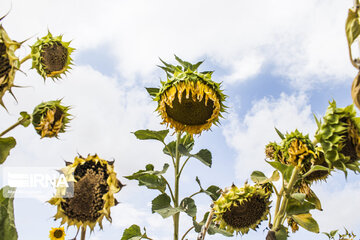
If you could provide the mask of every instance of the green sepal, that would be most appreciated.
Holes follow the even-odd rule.
[[[169,131],[170,130],[164,130],[156,131],[147,129],[145,130],[139,130],[133,133],[137,138],[141,140],[145,140],[152,139],[160,141],[164,143],[164,140],[167,135],[168,135]]]
[[[156,97],[156,96],[158,93],[160,89],[158,88],[146,88],[147,91],[151,97]]]
[[[0,190],[0,239],[13,240],[17,240],[18,236],[15,224],[14,213],[14,209],[13,202],[14,200],[15,188],[9,187],[10,186],[6,186],[1,189]]]
[[[8,137],[6,138],[0,138],[0,164],[4,163],[4,162],[9,155],[10,154],[10,150],[16,146],[16,140],[12,137]]]
[[[122,240],[133,240],[148,239],[145,228],[144,229],[145,232],[142,234],[139,226],[135,224],[133,224],[128,228],[124,230],[123,235],[121,239]]]

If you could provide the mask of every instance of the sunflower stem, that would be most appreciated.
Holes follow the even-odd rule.
[[[82,227],[81,234],[81,240],[85,240],[86,232],[86,228]]]
[[[184,240],[186,235],[195,227],[193,226],[189,228],[185,233],[181,239],[182,240]]]
[[[23,123],[26,119],[23,117],[19,119],[16,123],[12,125],[8,128],[2,132],[0,133],[0,137],[1,137],[18,126]]]
[[[166,179],[167,178],[164,178],[161,174],[161,177],[165,182],[169,190],[171,197],[171,198],[173,201],[174,202],[175,202],[175,198],[171,187]]]
[[[22,59],[21,58],[20,65],[24,63],[26,61],[30,59],[31,59],[31,54],[28,55]]]
[[[179,174],[180,176],[186,164],[190,158],[191,157],[188,157],[183,164],[179,172]]]
[[[214,214],[213,206],[212,205],[211,210],[209,214],[205,224],[203,226],[200,233],[199,234],[197,238],[197,240],[204,240],[205,238],[205,236],[209,227],[211,223],[212,218]]]
[[[175,187],[174,192],[175,190],[174,197],[174,206],[176,209],[179,205],[179,193],[180,167],[180,160],[179,145],[181,138],[181,134],[179,131],[177,134],[176,145],[175,164]],[[178,240],[179,236],[179,225],[180,213],[175,213],[177,214],[173,215],[174,227],[174,240]]]
[[[274,218],[274,224],[272,228],[273,231],[276,231],[284,221],[286,216],[286,210],[288,203],[290,195],[292,192],[294,186],[298,179],[298,176],[301,169],[302,168],[298,165],[293,169],[291,177],[289,183],[288,182],[286,189],[283,183],[283,185],[282,191],[283,189],[283,194],[282,194],[284,197],[280,208]]]

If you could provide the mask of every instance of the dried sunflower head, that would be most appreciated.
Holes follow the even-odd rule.
[[[21,46],[21,43],[12,40],[8,35],[2,25],[0,25],[0,105],[6,108],[3,102],[2,98],[7,91],[13,95],[11,89],[14,85],[15,72],[20,68],[20,63],[19,58],[15,55],[15,51]],[[0,20],[1,21],[4,17],[1,17]]]
[[[315,136],[316,139],[321,145],[325,155],[325,160],[330,168],[334,167],[343,171],[346,173],[347,168],[356,172],[360,172],[359,166],[360,152],[360,118],[356,118],[356,112],[353,105],[350,105],[344,108],[338,108],[335,101],[330,102],[322,123],[318,123],[318,129]]]
[[[263,188],[246,184],[243,188],[238,188],[234,185],[230,188],[225,190],[222,194],[219,199],[215,201],[213,209],[216,216],[214,220],[219,226],[220,228],[232,233],[235,231],[245,234],[251,229],[256,230],[257,226],[265,219],[266,221],[270,206],[269,195],[272,192],[266,192]]]
[[[268,159],[278,161],[284,163],[283,155],[282,150],[280,145],[279,145],[275,142],[270,142],[270,143],[266,145],[265,150],[265,154]]]
[[[149,92],[158,103],[157,111],[163,119],[162,123],[174,128],[176,132],[186,132],[190,134],[199,134],[204,130],[209,130],[213,123],[216,125],[219,121],[219,117],[222,117],[221,113],[225,111],[224,101],[226,97],[220,88],[220,84],[215,82],[211,79],[212,72],[198,72],[197,69],[203,62],[199,62],[193,65],[175,56],[180,65],[176,66],[167,63],[161,60],[165,66],[159,66],[167,72],[167,81],[162,83],[161,89],[151,89],[156,91]]]
[[[297,232],[299,230],[299,226],[298,225],[293,219],[294,218],[288,217],[290,218],[287,218],[288,225],[291,229],[293,233]]]
[[[36,69],[39,74],[45,79],[49,77],[53,79],[61,78],[61,74],[65,73],[71,68],[72,60],[71,56],[70,56],[74,49],[69,46],[71,42],[62,42],[62,35],[55,37],[49,32],[46,36],[38,40],[31,48],[32,68]]]
[[[284,159],[285,164],[297,166],[298,165],[302,166],[306,170],[310,164],[311,165],[313,160],[315,156],[315,148],[310,139],[308,135],[304,135],[296,129],[295,131],[285,135],[285,138],[282,140],[281,147],[283,149]]]
[[[62,193],[63,197],[57,195],[48,201],[51,204],[57,206],[57,212],[54,218],[56,220],[60,218],[62,219],[61,224],[75,225],[77,228],[89,226],[92,232],[97,222],[102,230],[102,221],[104,217],[111,223],[110,208],[118,203],[114,196],[114,194],[120,191],[123,186],[120,181],[116,178],[116,174],[114,171],[114,162],[111,162],[101,159],[96,155],[88,155],[88,157],[84,158],[80,156],[75,158],[74,163],[65,163],[68,165],[61,170],[67,179],[74,179],[74,188],[73,197],[69,198],[66,197],[66,193]]]
[[[66,236],[65,232],[64,227],[60,227],[58,228],[52,228],[49,235],[50,240],[65,240],[65,236]]]
[[[42,138],[47,137],[51,138],[52,137],[58,137],[58,134],[66,131],[67,124],[70,120],[68,111],[70,107],[61,105],[61,100],[56,100],[54,101],[44,102],[38,105],[34,110],[32,116],[32,123],[34,127],[37,132]]]

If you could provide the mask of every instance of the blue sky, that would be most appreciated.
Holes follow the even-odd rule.
[[[98,153],[104,159],[116,159],[116,169],[122,182],[128,185],[116,196],[121,204],[112,209],[113,224],[104,223],[104,231],[96,231],[91,236],[90,240],[109,239],[120,239],[124,229],[135,223],[146,228],[149,236],[159,240],[169,240],[173,234],[171,222],[151,213],[150,202],[158,193],[138,186],[122,177],[141,169],[150,161],[158,169],[169,160],[161,154],[162,146],[158,143],[138,140],[130,133],[139,129],[164,129],[155,111],[156,103],[151,100],[143,87],[159,87],[159,78],[165,79],[165,74],[156,65],[160,64],[159,57],[170,63],[174,63],[173,53],[190,62],[206,60],[199,70],[214,70],[213,79],[222,82],[227,96],[228,112],[220,125],[196,138],[196,150],[207,148],[213,153],[213,165],[210,169],[193,160],[185,170],[181,192],[184,197],[198,190],[194,177],[199,176],[203,186],[215,184],[223,188],[234,184],[241,186],[253,170],[261,170],[269,174],[272,170],[264,161],[264,147],[267,142],[279,140],[274,130],[274,125],[285,133],[298,129],[312,136],[316,130],[313,113],[320,117],[324,114],[329,101],[335,99],[340,107],[351,104],[350,87],[356,73],[348,59],[344,25],[348,8],[352,7],[352,1],[277,0],[257,1],[230,0],[225,2],[210,0],[184,1],[146,0],[99,1],[7,0],[1,3],[2,15],[12,6],[11,12],[2,22],[11,38],[20,41],[36,34],[17,52],[22,58],[30,52],[28,47],[49,30],[55,35],[64,34],[64,41],[71,41],[74,48],[74,68],[63,80],[56,82],[42,80],[27,62],[21,69],[28,74],[17,73],[15,84],[32,87],[14,89],[18,104],[8,95],[3,99],[10,112],[0,111],[0,129],[4,129],[18,119],[18,112],[25,110],[29,112],[41,101],[63,98],[64,104],[73,106],[71,113],[75,116],[67,132],[56,139],[39,139],[32,127],[15,129],[10,135],[16,137],[18,143],[4,166],[44,166],[58,168],[63,167],[63,160],[72,161],[78,152],[83,155]],[[347,227],[360,235],[360,226],[358,219],[360,212],[360,177],[351,173],[346,181],[342,173],[336,173],[325,183],[315,184],[314,189],[322,201],[324,212],[312,211],[323,232]],[[15,199],[15,216],[20,240],[47,239],[49,229],[59,224],[51,219],[56,210],[42,199]],[[258,231],[227,239],[265,239],[264,223]],[[290,239],[328,239],[323,235],[317,235],[301,230],[296,235],[290,235]],[[207,210],[210,202],[206,196],[198,196],[196,200],[200,214]],[[184,214],[181,232],[191,226]],[[69,227],[68,238],[74,237],[74,229]],[[214,235],[206,239],[226,239],[222,236]],[[196,234],[192,233],[188,239],[196,239]]]

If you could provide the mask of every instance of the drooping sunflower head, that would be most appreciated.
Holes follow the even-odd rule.
[[[60,227],[58,228],[52,228],[49,235],[50,240],[65,240],[65,236],[66,236],[65,232],[64,227]]]
[[[214,82],[211,78],[212,72],[198,72],[197,70],[202,62],[199,62],[194,65],[175,56],[180,65],[176,66],[167,63],[161,60],[165,66],[159,66],[167,72],[167,81],[162,83],[161,89],[152,88],[148,90],[158,104],[157,110],[163,121],[162,123],[174,128],[176,132],[186,132],[190,134],[199,134],[204,130],[209,130],[212,124],[218,124],[221,113],[225,111],[226,106],[224,104],[226,97],[220,87],[220,83]]]
[[[317,147],[315,150],[315,153],[313,161],[313,165],[316,165],[328,168],[328,170],[318,170],[314,171],[308,175],[304,178],[305,181],[311,184],[313,182],[319,181],[323,181],[327,179],[331,174],[331,170],[332,170],[329,166],[329,165],[325,160],[325,155],[321,147]],[[309,171],[311,169],[305,169],[305,171]]]
[[[46,36],[38,40],[31,48],[32,68],[36,69],[39,74],[45,79],[49,77],[53,79],[61,78],[61,74],[66,73],[71,67],[72,62],[71,53],[75,50],[69,46],[71,42],[66,42],[62,41],[62,35],[55,37],[49,32]]]
[[[14,85],[15,72],[20,68],[20,63],[19,58],[15,55],[15,51],[21,46],[21,43],[14,41],[10,38],[1,24],[0,25],[0,105],[6,109],[2,99],[5,93],[8,92],[14,96],[11,89]],[[0,20],[1,21],[4,17],[1,17]]]
[[[269,196],[270,192],[266,192],[263,188],[246,184],[243,188],[238,188],[234,185],[230,188],[225,190],[222,194],[219,199],[215,201],[213,209],[216,216],[214,221],[219,224],[220,228],[232,233],[235,231],[245,234],[251,229],[256,230],[257,226],[265,219],[266,221],[270,206]]]
[[[353,105],[350,105],[344,108],[338,108],[335,101],[330,103],[322,122],[318,124],[319,127],[316,133],[315,137],[322,147],[325,155],[325,159],[329,166],[330,167],[334,167],[345,172],[348,169],[358,172],[360,171],[359,167],[360,151],[360,119],[356,116],[356,112]]]
[[[265,150],[265,154],[268,159],[278,161],[284,163],[283,155],[282,150],[280,145],[279,145],[275,142],[270,142],[270,143],[266,145]]]
[[[34,127],[37,132],[42,138],[47,137],[51,138],[52,137],[58,137],[58,134],[65,132],[67,125],[70,120],[70,115],[68,111],[70,107],[61,105],[61,100],[52,101],[44,102],[38,105],[34,110],[32,116],[32,123]]]
[[[285,163],[291,165],[295,165],[293,166],[300,165],[306,169],[311,165],[315,156],[315,148],[310,139],[308,135],[304,135],[296,129],[295,131],[285,135],[285,137],[282,141],[281,145],[283,150],[284,158]]]
[[[47,202],[51,204],[57,206],[57,212],[55,216],[55,220],[62,218],[61,224],[75,225],[77,228],[89,226],[92,232],[96,224],[98,224],[102,230],[102,221],[104,217],[111,222],[110,209],[118,203],[114,196],[114,194],[120,191],[123,186],[120,181],[116,178],[116,174],[114,171],[114,162],[111,162],[101,159],[96,155],[90,155],[86,158],[80,156],[75,158],[74,163],[67,163],[67,166],[61,170],[67,179],[74,179],[73,197],[67,197],[66,193],[58,194]]]

